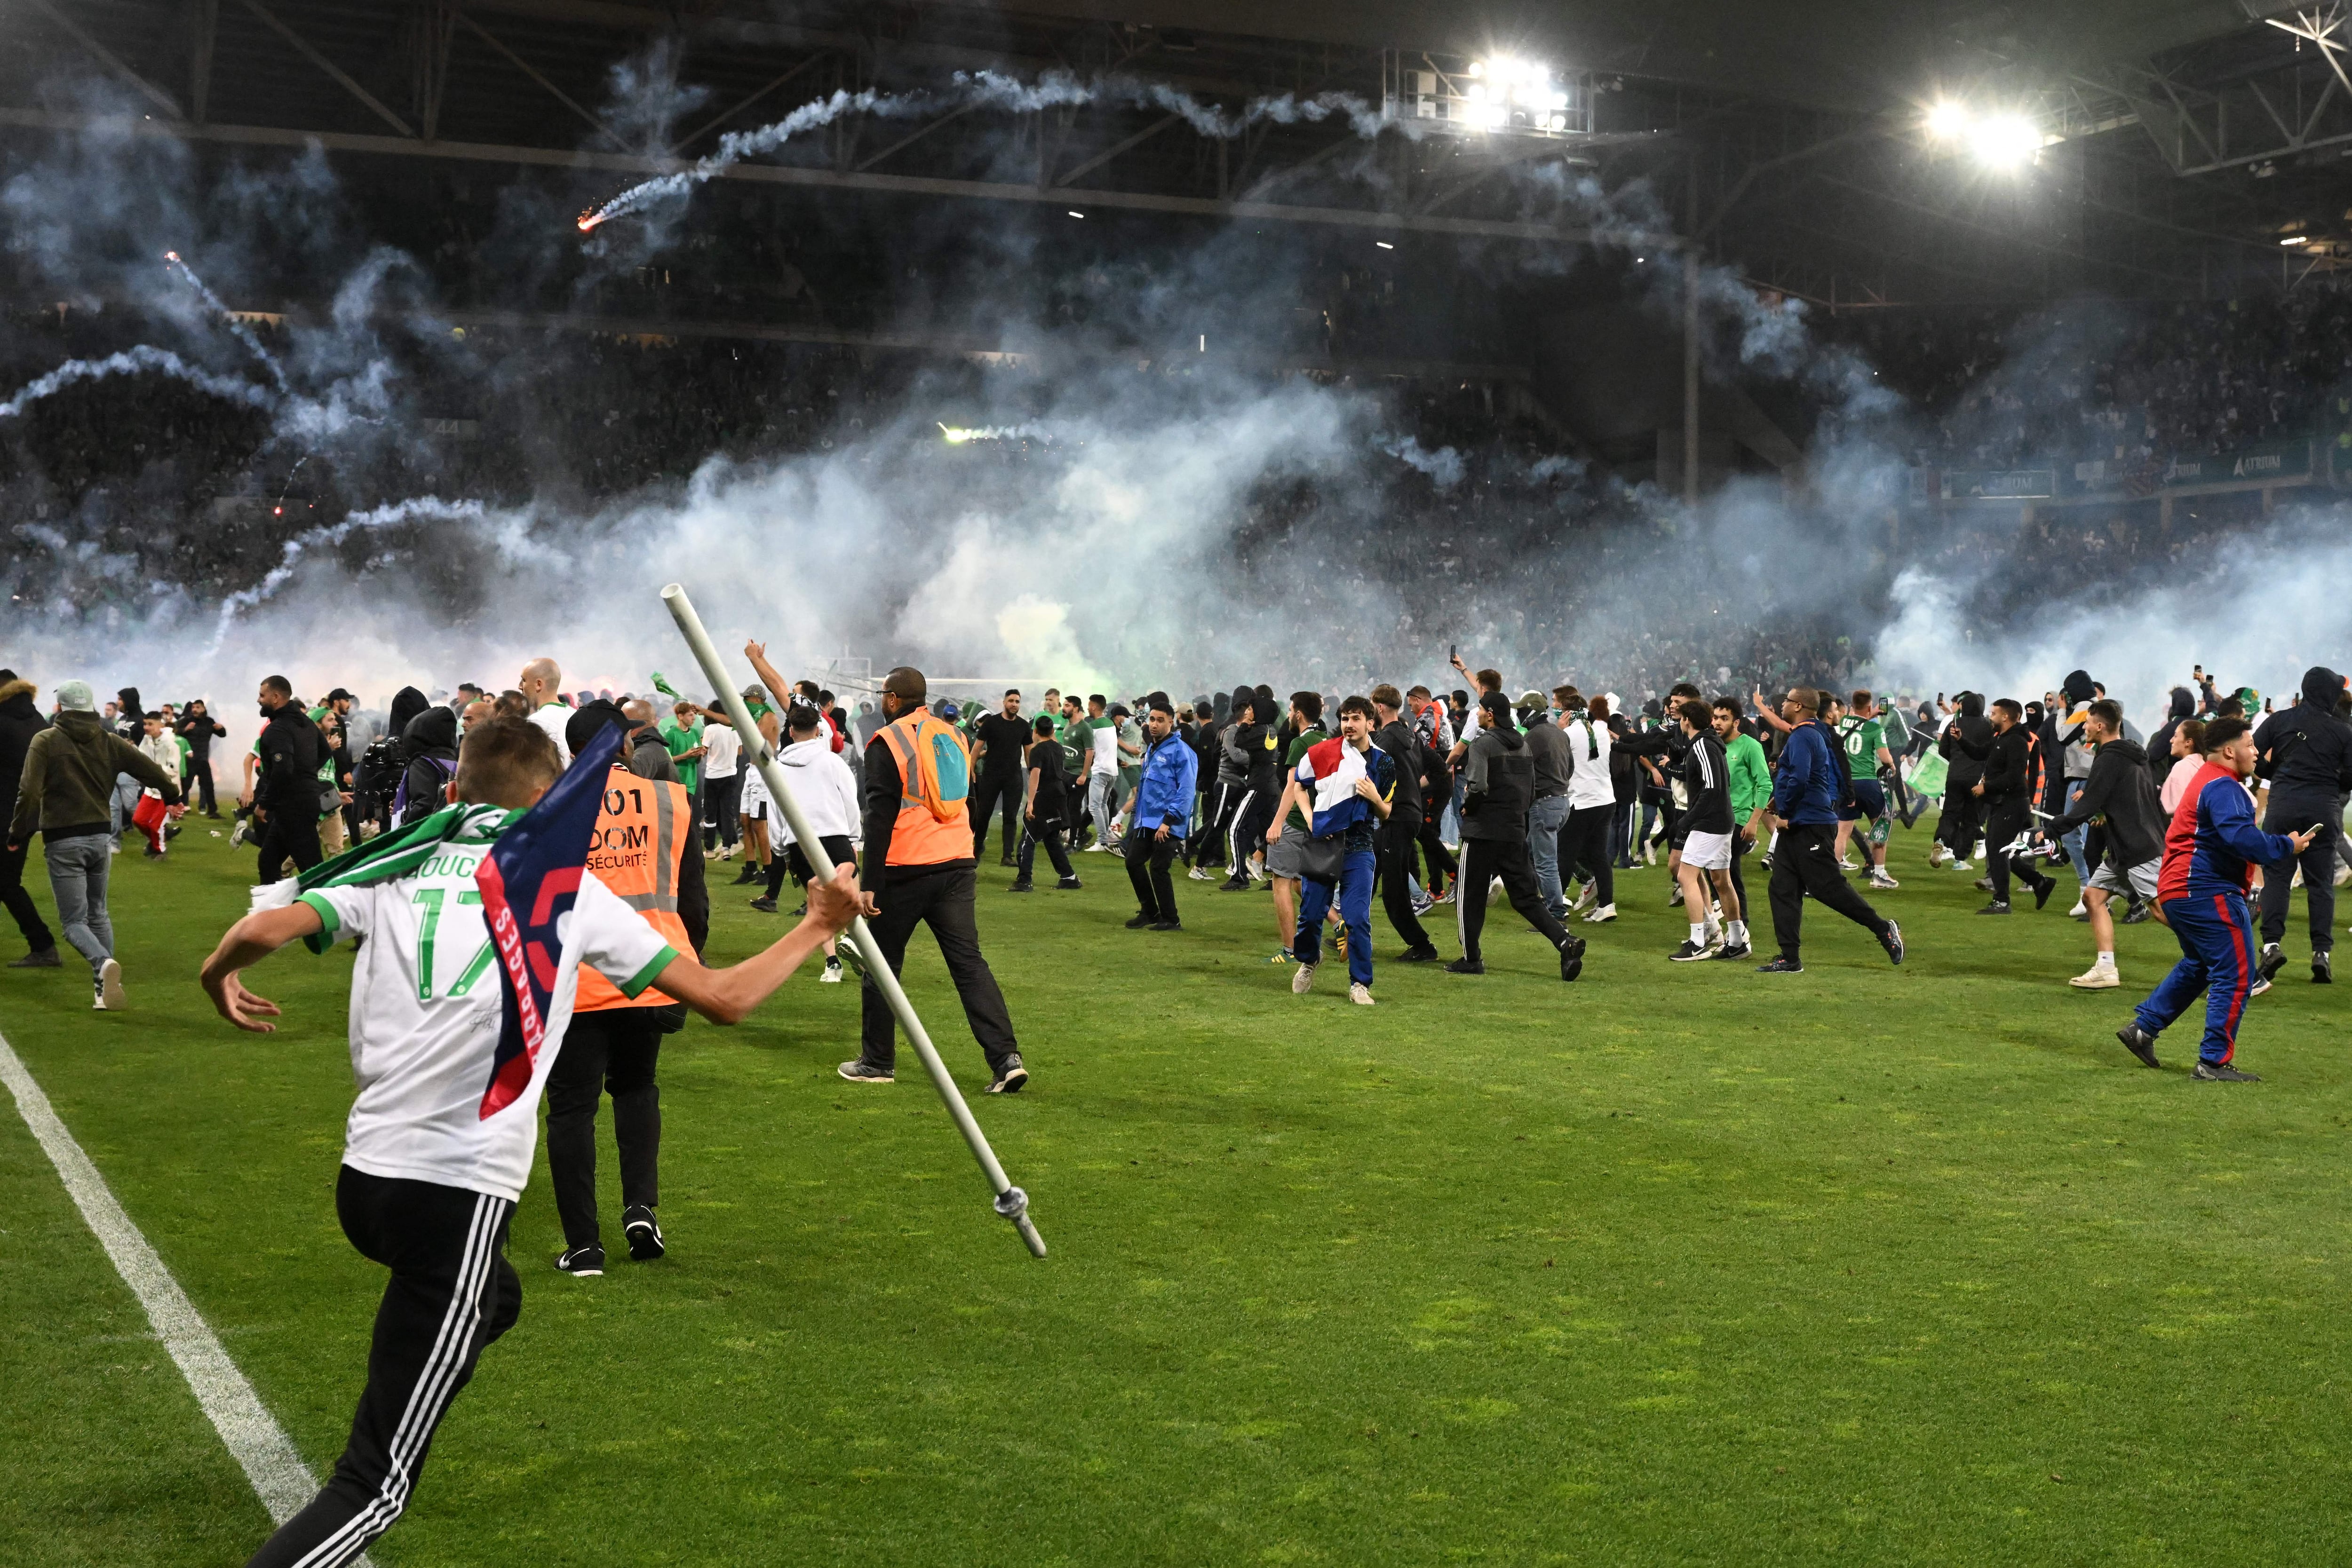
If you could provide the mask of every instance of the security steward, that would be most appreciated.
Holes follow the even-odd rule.
[[[976,860],[968,809],[971,759],[962,734],[928,711],[925,675],[908,666],[890,671],[880,696],[885,723],[866,747],[864,767],[863,913],[892,973],[901,974],[906,948],[918,923],[929,925],[992,1073],[989,1093],[1017,1092],[1028,1080],[1003,998],[979,946],[975,916]],[[861,1054],[837,1069],[844,1079],[856,1082],[893,1082],[897,1023],[887,1002],[870,975],[863,981]]]
[[[633,1260],[661,1258],[667,1247],[657,1221],[660,1113],[656,1072],[662,1037],[684,1028],[685,1006],[652,987],[631,998],[583,965],[572,1026],[547,1083],[547,1151],[551,1185],[567,1246],[554,1266],[575,1276],[601,1275],[604,1264],[595,1195],[595,1123],[601,1093],[610,1093],[621,1175],[624,1238]],[[612,769],[586,867],[633,908],[677,951],[700,954],[708,938],[709,905],[692,795],[677,780],[665,747],[625,747]],[[573,757],[607,725],[643,729],[609,700],[582,706],[567,722],[565,738]]]

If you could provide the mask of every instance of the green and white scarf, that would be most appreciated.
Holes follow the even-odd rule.
[[[252,889],[252,910],[288,907],[304,893],[325,888],[363,886],[398,878],[415,871],[447,844],[488,844],[522,812],[490,805],[454,804],[394,831],[380,834],[292,877]],[[324,951],[315,937],[307,939],[316,951]]]

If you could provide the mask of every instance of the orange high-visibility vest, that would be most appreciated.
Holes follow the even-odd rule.
[[[974,857],[968,811],[971,757],[963,735],[923,707],[884,727],[879,733],[898,761],[902,781],[901,806],[894,826],[886,864],[893,866],[932,864]]]
[[[616,764],[611,769],[601,811],[585,864],[614,893],[639,913],[677,954],[690,955],[694,948],[678,913],[678,873],[687,844],[698,837],[689,793],[679,784],[643,778]],[[591,966],[581,966],[575,1012],[671,1005],[673,998],[650,987],[632,1000]]]

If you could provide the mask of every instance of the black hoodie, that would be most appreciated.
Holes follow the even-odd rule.
[[[2337,801],[2352,788],[2352,727],[2336,716],[2345,685],[2334,670],[2314,665],[2303,677],[2300,703],[2265,717],[2253,735],[2259,759],[2256,773],[2270,783],[2273,821],[2282,804],[2291,803],[2299,826],[2309,825],[2300,819],[2316,813],[2313,820],[2336,820]]]
[[[453,776],[457,755],[457,716],[446,706],[430,706],[410,721],[403,734],[404,799],[400,825],[421,819],[446,805],[445,787]]]
[[[2164,847],[2166,826],[2153,774],[2147,765],[2147,754],[2136,743],[2119,738],[2097,747],[2089,774],[2071,810],[2045,824],[2044,831],[2053,840],[2096,818],[2105,818],[2107,863],[2121,871],[2160,857]]]
[[[320,767],[327,759],[320,733],[299,702],[288,700],[270,714],[258,743],[259,763],[256,780],[255,804],[268,810],[295,820],[314,819],[319,815],[321,791]]]
[[[2170,748],[2174,737],[2181,724],[2194,717],[2197,710],[2196,695],[2187,686],[2176,686],[2170,689],[2168,712],[2166,722],[2150,738],[2147,748],[2150,770],[2158,784],[2161,787],[2177,758],[2172,757]]]
[[[1948,762],[1948,795],[1964,794],[1984,778],[1986,760],[1990,754],[1993,737],[1991,727],[1984,717],[1982,697],[1971,693],[1961,695],[1958,713],[1946,727],[1938,742],[1938,752]]]
[[[1533,761],[1522,737],[1508,724],[1489,712],[1482,714],[1482,723],[1467,748],[1464,775],[1465,793],[1461,814],[1464,839],[1525,841],[1535,785]]]

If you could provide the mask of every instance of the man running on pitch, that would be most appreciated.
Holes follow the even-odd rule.
[[[578,877],[559,953],[540,977],[547,993],[536,1051],[505,1052],[509,1023],[537,994],[507,997],[477,874],[499,837],[515,829],[564,770],[551,737],[525,718],[491,717],[466,737],[455,781],[458,803],[304,872],[230,929],[203,967],[201,981],[220,1014],[239,1029],[267,1034],[280,1009],[243,987],[241,971],[296,939],[322,954],[343,937],[364,938],[354,970],[349,1029],[360,1093],[350,1115],[335,1202],[346,1235],[362,1253],[393,1270],[373,1329],[367,1380],[346,1447],[328,1484],[249,1561],[268,1568],[328,1568],[352,1561],[404,1511],[436,1427],[486,1346],[512,1326],[520,1312],[520,1282],[503,1255],[509,1222],[531,1166],[540,1098],[568,1025],[583,962],[633,998],[653,984],[718,1023],[739,1022],[856,915],[855,873],[843,867],[833,884],[812,884],[808,917],[761,954],[721,971],[678,952],[575,858],[539,880],[541,900],[554,903],[567,876]],[[601,792],[613,742],[599,739],[581,787]]]
[[[2168,823],[2158,890],[2158,904],[2184,955],[2116,1037],[2147,1067],[2157,1067],[2156,1037],[2205,992],[2208,1014],[2195,1078],[2212,1082],[2260,1082],[2232,1065],[2235,1033],[2256,976],[2254,930],[2246,894],[2254,863],[2278,867],[2301,853],[2325,828],[2324,823],[2287,835],[2263,831],[2255,823],[2253,802],[2242,782],[2254,773],[2258,752],[2244,718],[2218,718],[2205,727],[2203,760]]]

